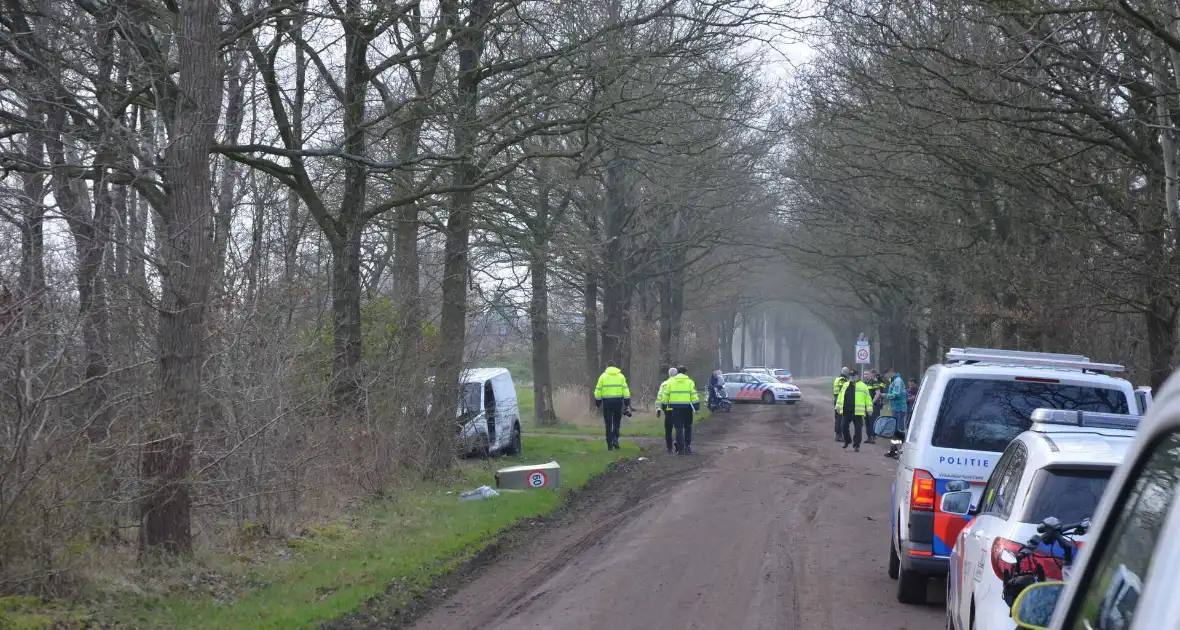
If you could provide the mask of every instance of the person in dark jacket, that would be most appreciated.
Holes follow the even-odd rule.
[[[724,387],[724,379],[720,369],[714,371],[709,380],[708,385],[708,404],[711,409],[717,401],[719,396],[718,390]]]
[[[885,400],[884,395],[884,391],[887,386],[886,379],[874,369],[867,372],[865,376],[864,382],[868,389],[873,401],[872,409],[870,415],[866,417],[864,422],[865,428],[865,438],[864,442],[870,444],[875,443],[875,435],[872,430],[873,425],[880,416]]]

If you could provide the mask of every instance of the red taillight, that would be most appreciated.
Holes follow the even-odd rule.
[[[1029,377],[1014,377],[1016,381],[1032,382],[1045,383],[1061,383],[1058,379],[1047,378]]]
[[[928,472],[920,469],[916,469],[913,474],[911,490],[910,509],[922,511],[934,511],[936,498],[935,481],[932,475]]]
[[[1001,557],[1001,552],[1008,549],[1015,557],[1021,549],[1023,545],[1014,541],[1002,538],[996,538],[993,542],[991,549],[991,563],[993,571],[997,578],[1003,580],[1005,571],[1015,572],[1018,568],[1013,564],[1004,561]],[[1039,565],[1044,572],[1045,580],[1060,580],[1062,576],[1061,569],[1058,561],[1050,555],[1038,550],[1024,560],[1020,569],[1027,572],[1035,570],[1035,565]]]

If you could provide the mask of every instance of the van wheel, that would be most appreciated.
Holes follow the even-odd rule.
[[[899,578],[900,564],[900,559],[896,552],[895,543],[891,537],[889,554],[888,569],[888,575],[890,578],[895,580]]]
[[[897,600],[901,603],[922,605],[926,603],[926,597],[927,577],[923,575],[907,570],[903,567],[899,567],[898,577]]]
[[[771,392],[765,392],[762,397],[762,402],[765,404],[774,404],[775,401],[774,396]]]
[[[520,456],[522,453],[522,440],[521,431],[519,425],[514,425],[511,441],[506,450],[506,454],[510,456]]]

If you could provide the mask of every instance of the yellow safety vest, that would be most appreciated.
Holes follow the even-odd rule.
[[[657,403],[662,405],[681,406],[688,406],[699,402],[699,396],[695,384],[691,378],[684,374],[680,374],[664,382]]]
[[[872,399],[867,386],[862,382],[855,382],[854,399],[854,414],[858,416],[867,416],[869,411],[872,407]],[[850,383],[846,382],[838,395],[835,408],[838,413],[843,413],[845,398],[847,395]]]
[[[835,379],[833,387],[833,396],[838,396],[848,381],[843,375],[841,375]]]
[[[613,366],[607,368],[600,376],[594,390],[594,396],[596,400],[611,399],[628,399],[631,397],[628,385],[625,377],[618,368]]]
[[[667,387],[674,377],[670,377],[661,383],[658,390],[657,398],[656,399],[658,405],[664,398]]]

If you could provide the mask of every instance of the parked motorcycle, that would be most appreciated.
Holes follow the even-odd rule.
[[[715,387],[713,395],[709,399],[707,406],[710,412],[716,412],[719,410],[727,413],[731,411],[732,407],[732,403],[729,399],[725,391],[724,387]]]
[[[1073,524],[1063,525],[1054,517],[1048,517],[1038,527],[1038,533],[1031,538],[1014,554],[1007,550],[1001,551],[1001,559],[1015,567],[1010,571],[1005,569],[1003,580],[1003,598],[1010,608],[1016,599],[1028,586],[1047,580],[1046,568],[1052,562],[1056,569],[1053,573],[1059,574],[1061,579],[1066,581],[1070,580],[1073,561],[1077,556],[1079,549],[1073,537],[1084,535],[1091,525],[1088,519]],[[1058,547],[1063,551],[1060,557],[1055,552]],[[1049,545],[1046,551],[1040,550],[1043,544]],[[1058,579],[1056,575],[1051,578]]]

